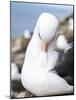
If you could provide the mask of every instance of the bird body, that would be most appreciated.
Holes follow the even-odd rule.
[[[52,18],[50,13],[50,15],[47,13],[42,13],[44,14],[40,14],[42,15],[40,16],[35,28],[34,33],[30,42],[27,48],[24,62],[22,70],[21,77],[22,83],[25,88],[36,96],[41,96],[54,95],[61,94],[72,93],[73,91],[73,86],[70,86],[64,79],[59,76],[54,72],[52,70],[57,63],[58,62],[59,54],[55,49],[55,39],[57,27],[58,25],[55,17],[53,15]],[[50,22],[48,24],[51,23],[51,19],[53,22],[54,20],[53,24],[54,22],[53,26],[51,24],[50,24],[49,28],[54,29],[54,31],[49,30],[47,34],[48,36],[49,34],[49,37],[45,35],[43,35],[43,30],[39,31],[39,26],[43,23],[39,23],[41,17],[42,20],[43,16],[45,17],[46,21],[44,20],[45,23],[48,19],[47,20],[47,15],[50,20]],[[41,50],[41,48],[40,48],[42,43],[47,43],[45,42],[49,43],[48,47],[47,52]],[[46,34],[48,28],[46,28],[45,31]],[[38,33],[40,32],[40,36],[39,35]],[[52,34],[52,38],[51,36],[50,34]],[[46,26],[45,24],[42,25]],[[55,23],[55,28],[54,26]],[[40,37],[41,36],[41,39]],[[50,70],[52,71],[49,71]]]

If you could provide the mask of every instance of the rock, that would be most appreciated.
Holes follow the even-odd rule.
[[[25,91],[25,90],[21,82],[21,80],[12,80],[11,83],[11,90],[15,92],[20,92]]]
[[[72,42],[74,39],[73,26],[73,14],[70,15],[64,18],[64,20],[60,21],[59,25],[59,29],[58,34],[60,35],[64,35],[68,42]]]
[[[31,39],[27,39],[23,37],[19,37],[17,38],[16,38],[13,46],[12,47],[11,51],[14,53],[16,53],[23,50],[25,48],[26,49],[28,44],[30,40]]]
[[[18,73],[18,68],[16,64],[13,62],[11,65],[11,80],[20,80],[21,77],[19,71]]]
[[[32,97],[33,95],[33,94],[26,90],[25,93],[25,97]]]
[[[21,98],[25,97],[25,91],[21,92],[17,95],[17,98]]]

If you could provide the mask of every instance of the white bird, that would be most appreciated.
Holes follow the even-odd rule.
[[[25,55],[25,59],[22,70],[21,75],[21,80],[24,87],[25,88],[36,96],[40,96],[55,95],[61,94],[72,93],[73,91],[73,86],[70,86],[64,79],[59,76],[54,72],[52,70],[57,63],[58,61],[59,55],[57,51],[55,51],[56,31],[58,27],[58,21],[56,17],[51,14],[47,13],[42,13],[38,19],[36,26],[34,30],[34,33],[30,42],[27,48],[26,54]],[[44,45],[48,44],[47,49],[48,50],[43,50],[44,48],[40,46],[42,46],[47,47]]]
[[[70,48],[71,48],[72,43],[68,43],[68,42],[64,35],[60,35],[60,37],[59,35],[56,41],[56,48],[60,50],[63,50],[65,52],[66,51]]]
[[[31,32],[30,34],[29,30],[25,30],[24,33],[24,37],[28,39],[32,38],[31,37]]]
[[[11,62],[11,80],[20,80],[20,76],[21,77],[18,71],[18,69],[17,65],[13,62],[12,64]]]
[[[58,49],[63,50],[64,50],[68,47],[68,43],[67,40],[64,35],[60,35],[57,39],[56,41],[56,45]]]
[[[69,28],[72,32],[73,30],[73,18],[70,18],[68,24],[69,22]]]

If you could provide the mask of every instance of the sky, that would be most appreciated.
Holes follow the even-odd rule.
[[[29,30],[31,32],[33,31],[36,24],[38,18],[41,13],[46,12],[52,13],[54,15],[59,19],[57,20],[60,20],[64,18],[66,16],[72,13],[73,11],[73,6],[71,5],[65,5],[51,4],[42,4],[34,3],[20,2],[11,2],[10,19],[11,17],[11,36],[16,37],[22,36],[23,35],[25,30]]]

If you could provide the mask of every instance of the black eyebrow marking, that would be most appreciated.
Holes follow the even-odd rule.
[[[42,39],[40,33],[38,33],[40,39]]]
[[[57,31],[56,31],[54,36],[51,41],[53,41],[56,37],[57,39],[57,34],[56,36]],[[38,31],[38,35],[41,41],[42,38],[39,32]]]

